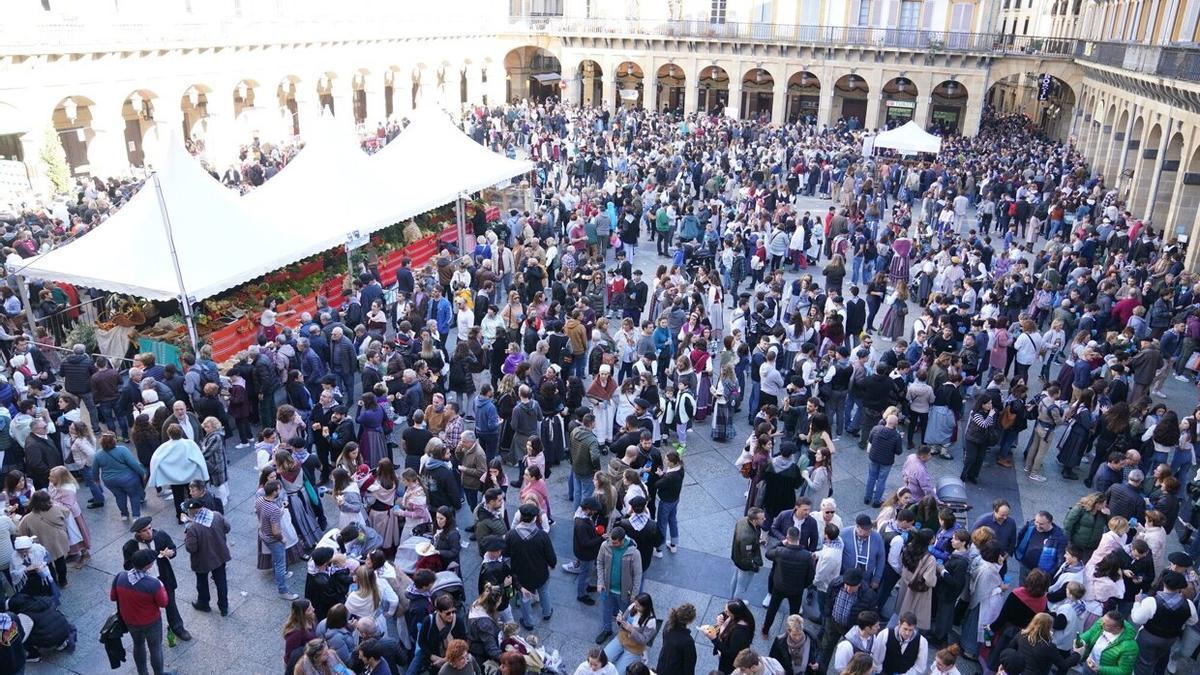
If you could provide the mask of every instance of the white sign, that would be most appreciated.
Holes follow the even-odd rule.
[[[620,98],[623,100],[635,101],[638,97],[638,91],[635,89],[620,89],[619,92]]]
[[[889,107],[904,108],[915,109],[915,102],[908,101],[890,100],[885,101],[885,105]]]
[[[345,247],[348,252],[364,246],[369,243],[370,238],[368,234],[361,233],[357,231],[355,231],[347,235]]]
[[[724,113],[726,117],[733,119],[738,119],[739,115],[739,111],[737,107],[732,106],[728,106],[724,108]]]

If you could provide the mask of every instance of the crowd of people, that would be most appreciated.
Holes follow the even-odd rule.
[[[178,607],[175,563],[186,559],[196,578],[195,611],[228,615],[229,503],[232,462],[253,455],[258,564],[285,603],[282,660],[287,673],[506,673],[566,670],[537,634],[555,627],[552,571],[573,574],[577,603],[594,608],[599,635],[575,674],[691,675],[698,663],[694,630],[709,638],[720,674],[955,673],[969,660],[988,673],[1157,673],[1195,666],[1199,482],[1193,478],[1199,408],[1186,415],[1160,401],[1169,378],[1193,382],[1200,359],[1200,291],[1175,238],[1124,211],[1121,198],[1071,145],[1045,139],[1026,117],[986,114],[977,137],[947,136],[938,158],[861,157],[861,132],[841,123],[831,128],[525,102],[467,114],[465,131],[495,151],[533,159],[534,206],[489,223],[481,210],[466,241],[443,247],[428,265],[405,264],[388,280],[367,264],[339,307],[325,303],[290,329],[268,299],[256,344],[229,364],[216,364],[207,346],[175,366],[142,354],[126,369],[75,345],[59,351],[16,330],[4,334],[10,369],[0,388],[0,467],[4,474],[0,560],[7,611],[0,614],[0,672],[17,672],[44,654],[75,648],[75,628],[61,610],[71,564],[85,566],[91,546],[86,511],[114,502],[131,530],[109,596],[117,608],[101,636],[115,668],[124,657],[123,634],[130,633],[138,673],[164,672],[163,641],[192,640]],[[745,479],[745,508],[732,533],[727,605],[710,626],[691,604],[658,609],[645,581],[656,559],[679,555],[686,457],[700,437],[744,448],[729,470]],[[1003,499],[973,523],[934,483],[929,463],[957,460],[958,488],[1015,474],[1018,446],[1028,482],[1048,482],[1083,495],[1065,515],[1041,510],[1021,524]],[[862,508],[843,522],[837,508],[861,495],[834,493],[844,453],[863,453],[869,465]],[[278,167],[277,156],[250,152],[224,177],[234,185]],[[173,505],[174,523],[141,515],[150,487]],[[84,189],[78,204],[112,203],[126,186],[113,182]],[[751,608],[760,570],[766,579],[765,615]],[[39,241],[27,219],[9,228],[14,239]],[[556,550],[552,528],[570,528],[571,552]],[[466,557],[479,561],[477,580],[463,578]],[[302,595],[289,580],[297,570],[305,576]],[[10,291],[5,314],[23,311]]]

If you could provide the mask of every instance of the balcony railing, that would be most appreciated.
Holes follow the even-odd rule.
[[[1132,43],[1098,42],[1090,41],[1080,43],[1078,60],[1135,72],[1191,82],[1200,82],[1200,46],[1157,46]]]
[[[741,22],[715,22],[699,20],[672,20],[660,21],[597,19],[526,15],[511,17],[510,24],[513,29],[564,35],[641,36],[663,38],[696,38],[729,41],[771,42],[803,45],[911,50],[1071,57],[1077,49],[1076,40],[1070,39],[999,34],[861,27],[802,25]]]

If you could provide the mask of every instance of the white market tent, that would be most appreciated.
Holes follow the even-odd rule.
[[[442,109],[416,110],[411,122],[400,135],[370,159],[376,168],[405,200],[410,212],[405,217],[411,217],[454,201],[463,193],[474,193],[532,171],[534,165],[528,161],[510,159],[477,143],[460,130]]]
[[[174,137],[166,142],[165,156],[155,176],[148,178],[142,189],[106,221],[81,238],[36,257],[8,265],[9,271],[26,277],[60,281],[161,301],[178,299],[185,293],[197,302],[297,260],[281,243],[287,240],[282,222],[253,214],[235,194],[214,180]],[[178,275],[173,259],[172,247],[178,255]],[[161,186],[162,205],[155,181]]]
[[[897,150],[903,154],[930,153],[940,153],[941,137],[927,132],[912,120],[897,128],[879,133],[874,137],[874,148],[884,148]]]
[[[348,232],[356,229],[367,232],[393,224],[408,216],[408,207],[391,196],[392,190],[361,149],[352,130],[339,126],[330,118],[322,118],[306,127],[305,145],[278,174],[240,199],[253,212],[271,220],[289,223],[287,239],[275,245],[290,250],[293,262],[345,243]]]

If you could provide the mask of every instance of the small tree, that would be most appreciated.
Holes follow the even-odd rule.
[[[44,175],[54,193],[58,194],[67,193],[71,186],[71,178],[65,152],[63,148],[57,130],[50,124],[46,129],[40,153],[40,158]]]

